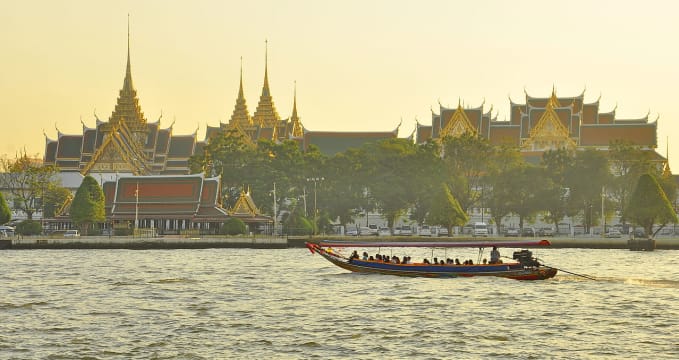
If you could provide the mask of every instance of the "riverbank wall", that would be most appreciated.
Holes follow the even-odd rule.
[[[297,237],[266,237],[260,236],[250,237],[246,236],[236,237],[213,236],[201,237],[166,237],[144,238],[128,236],[118,237],[96,236],[73,238],[25,237],[0,240],[0,249],[11,250],[56,249],[133,249],[137,250],[154,249],[188,249],[233,248],[271,249],[300,248],[305,247],[305,242],[318,242],[323,240],[366,241],[410,242],[419,241],[430,243],[455,241],[462,243],[466,242],[521,241],[537,240],[537,238],[511,238],[499,237],[495,238],[449,237],[406,237],[398,236],[376,237],[311,236]],[[551,242],[551,248],[625,249],[629,249],[628,238],[569,237],[546,238]],[[656,239],[655,249],[660,250],[679,250],[679,237],[660,237]]]

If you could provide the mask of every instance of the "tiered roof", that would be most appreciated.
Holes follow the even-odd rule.
[[[439,139],[445,136],[456,136],[464,132],[473,131],[489,140],[491,144],[512,144],[520,147],[524,153],[538,153],[551,149],[563,147],[586,147],[607,148],[613,140],[624,140],[651,150],[657,146],[657,121],[649,122],[648,116],[637,119],[616,119],[615,109],[607,113],[599,111],[599,99],[592,103],[585,103],[584,98],[584,90],[580,95],[569,97],[559,97],[553,88],[551,96],[542,98],[530,96],[526,91],[524,104],[515,103],[510,99],[510,119],[506,121],[498,121],[490,115],[492,110],[485,113],[482,106],[474,108],[447,108],[441,105],[439,115],[432,111],[432,126],[417,124],[417,143]]]

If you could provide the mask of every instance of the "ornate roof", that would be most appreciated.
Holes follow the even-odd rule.
[[[113,112],[108,122],[113,125],[117,125],[123,118],[127,122],[127,126],[133,131],[146,131],[146,125],[147,121],[144,116],[139,104],[139,100],[137,97],[137,93],[133,85],[131,70],[129,32],[129,26],[128,29],[128,40],[127,59],[126,72],[122,89],[120,90],[118,99]]]
[[[277,124],[280,118],[275,108],[269,88],[268,73],[268,46],[265,53],[265,71],[264,82],[259,102],[253,117],[253,121],[255,125],[259,125],[266,128],[274,128]]]
[[[235,105],[229,124],[233,124],[237,123],[242,127],[249,127],[253,125],[253,121],[249,113],[244,95],[243,88],[243,82],[242,61],[241,63],[240,78],[240,82],[238,94]]]
[[[291,127],[290,136],[294,138],[300,138],[304,136],[303,126],[297,113],[296,102],[296,81],[295,84],[294,97],[292,114],[290,119]]]
[[[256,206],[250,194],[249,190],[247,191],[241,190],[240,196],[235,204],[228,212],[230,216],[243,217],[254,217],[260,215],[260,211]]]

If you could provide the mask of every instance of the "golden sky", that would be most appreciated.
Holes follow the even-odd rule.
[[[416,122],[431,124],[431,107],[438,112],[439,103],[456,107],[458,99],[470,106],[493,106],[499,120],[509,118],[509,95],[514,102],[524,103],[524,89],[532,96],[547,97],[554,85],[559,96],[573,96],[585,91],[585,101],[594,102],[599,96],[602,113],[617,107],[617,118],[659,117],[658,151],[664,155],[668,138],[672,169],[679,170],[679,145],[671,141],[679,129],[676,86],[679,82],[679,1],[370,1],[362,0],[322,1],[31,1],[0,0],[0,38],[3,44],[0,59],[0,154],[11,156],[25,148],[29,154],[43,155],[45,137],[56,138],[58,132],[74,134],[82,132],[81,119],[88,127],[95,127],[94,113],[107,122],[123,84],[127,46],[127,19],[130,14],[130,48],[134,84],[147,120],[156,121],[162,112],[161,126],[174,125],[174,134],[197,133],[202,140],[206,126],[229,121],[237,97],[240,62],[242,56],[245,95],[251,115],[256,107],[263,83],[265,42],[268,38],[269,79],[274,102],[281,117],[290,117],[296,80],[298,112],[306,129],[329,131],[389,131],[403,122],[398,136],[406,137],[414,130]]]

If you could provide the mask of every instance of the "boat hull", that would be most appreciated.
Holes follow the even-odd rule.
[[[350,260],[329,250],[312,243],[306,243],[311,252],[318,254],[330,262],[339,267],[353,272],[415,277],[448,278],[464,277],[487,276],[501,277],[519,280],[542,280],[554,277],[558,273],[556,269],[544,266],[532,267],[525,267],[519,263],[464,265],[438,265],[417,263],[413,264],[402,264],[386,263],[378,261],[367,261],[356,259]]]

